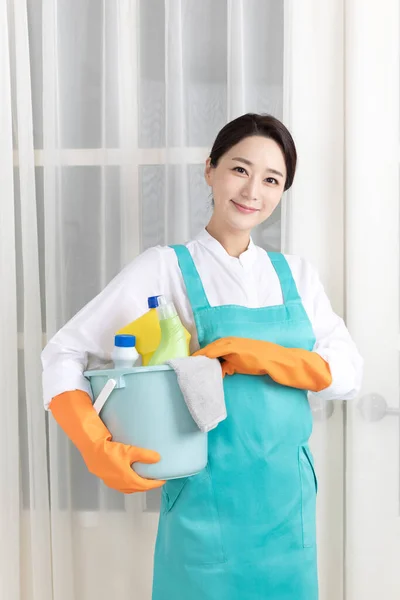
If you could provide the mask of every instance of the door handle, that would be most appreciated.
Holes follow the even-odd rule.
[[[384,397],[376,393],[371,393],[360,398],[358,405],[358,409],[365,420],[369,422],[375,422],[380,420],[387,416],[400,416],[400,409],[389,407]]]

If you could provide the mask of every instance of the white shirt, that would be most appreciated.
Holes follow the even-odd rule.
[[[184,325],[191,334],[191,353],[199,348],[193,315],[175,252],[169,247],[156,246],[145,251],[120,272],[99,295],[90,302],[61,329],[49,342],[42,352],[44,400],[46,409],[53,397],[66,391],[78,389],[91,393],[90,386],[83,373],[86,369],[100,368],[110,362],[115,332],[146,312],[148,297],[163,294],[169,296],[174,303]],[[266,251],[250,242],[248,249],[237,258],[230,256],[219,242],[204,230],[193,240],[186,244],[197,268],[207,297],[211,306],[235,304],[251,308],[266,307],[283,303],[280,282]],[[305,309],[312,325],[316,340],[313,350],[322,356],[329,364],[332,376],[332,384],[326,389],[316,394],[319,398],[348,400],[354,398],[360,389],[363,362],[342,319],[334,313],[315,269],[305,260],[296,256],[286,256]]]

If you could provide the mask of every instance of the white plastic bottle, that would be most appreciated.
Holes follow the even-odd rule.
[[[112,359],[114,364],[114,368],[117,369],[131,368],[135,366],[139,366],[140,358],[135,346],[136,344],[136,340],[135,336],[126,334],[115,335],[115,344],[112,353]]]

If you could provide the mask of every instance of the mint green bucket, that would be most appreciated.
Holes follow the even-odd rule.
[[[115,441],[157,451],[161,457],[160,463],[152,464],[134,463],[133,468],[141,477],[166,480],[194,475],[204,469],[207,463],[207,433],[201,432],[191,416],[177,381],[175,371],[167,365],[106,370],[94,370],[83,373],[90,381],[95,406],[100,393],[110,380],[111,386],[115,385],[99,414]]]

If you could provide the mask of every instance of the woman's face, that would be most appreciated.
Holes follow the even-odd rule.
[[[254,136],[245,138],[220,157],[217,167],[212,167],[208,158],[206,165],[205,175],[207,183],[211,186],[215,205],[213,219],[221,228],[227,228],[231,230],[248,231],[268,218],[279,203],[284,190],[286,175],[286,169],[284,156],[279,146],[274,140],[260,136]]]

